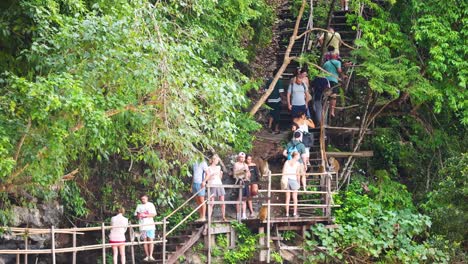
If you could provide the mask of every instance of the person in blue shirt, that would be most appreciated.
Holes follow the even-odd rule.
[[[323,66],[323,69],[327,71],[329,73],[326,77],[330,83],[330,87],[332,88],[332,93],[330,97],[330,116],[334,118],[335,114],[336,98],[339,92],[339,87],[338,82],[340,77],[340,75],[342,79],[346,79],[348,77],[343,73],[341,61],[338,60],[338,54],[334,53],[331,58],[331,59],[325,62]]]

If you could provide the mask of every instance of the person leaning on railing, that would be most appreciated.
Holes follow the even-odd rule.
[[[234,164],[233,169],[233,173],[234,177],[236,180],[236,184],[241,184],[243,185],[242,192],[242,219],[247,219],[246,210],[246,200],[250,195],[250,177],[251,177],[249,168],[247,164],[245,162],[246,155],[244,152],[240,152],[237,157],[237,162]],[[238,215],[240,211],[239,205],[236,205],[236,210]]]
[[[219,185],[215,187],[210,187],[210,198],[209,196],[210,201],[214,201],[216,196],[220,201],[224,202],[225,192],[224,187],[222,187],[222,177],[223,171],[222,173],[221,168],[219,165],[220,159],[218,155],[214,154],[210,160],[210,165],[207,169],[207,176],[205,182],[211,185]],[[221,207],[222,220],[226,222],[225,211],[225,204],[222,202]],[[208,216],[210,219],[213,212],[214,204],[210,204],[211,211]]]
[[[286,214],[285,212],[286,217],[289,217],[289,206],[291,195],[293,200],[293,217],[298,217],[297,210],[298,198],[298,194],[297,192],[300,187],[299,183],[300,179],[300,166],[303,165],[299,163],[300,157],[301,159],[299,152],[295,151],[291,153],[291,159],[286,161],[284,164],[282,172],[283,174],[281,181],[282,183],[282,189],[287,190],[285,198],[285,208]]]

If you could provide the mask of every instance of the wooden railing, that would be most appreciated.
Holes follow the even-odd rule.
[[[20,255],[24,255],[24,263],[28,264],[28,254],[51,254],[53,264],[56,264],[56,254],[65,253],[73,253],[73,255],[71,263],[76,264],[76,252],[102,249],[102,259],[103,263],[106,263],[106,248],[110,248],[112,244],[106,243],[106,230],[117,227],[128,227],[132,231],[134,227],[138,227],[150,225],[163,225],[163,222],[156,222],[153,224],[148,224],[142,225],[130,224],[127,226],[106,226],[103,222],[100,227],[90,227],[57,229],[53,226],[49,229],[27,228],[2,227],[3,231],[12,233],[17,236],[22,235],[25,240],[25,249],[6,249],[0,250],[0,255],[4,254],[7,255],[16,255],[18,264],[20,260]],[[51,234],[51,249],[28,249],[28,240],[30,235],[37,235],[40,234]],[[83,235],[87,232],[95,232],[97,231],[101,231],[102,237],[102,243],[98,244],[79,246],[76,243],[76,235]],[[72,247],[56,248],[55,237],[56,234],[69,234],[73,235],[73,243]],[[156,239],[150,242],[139,242],[138,244],[146,244],[153,243],[155,244],[164,242],[164,238],[157,240]],[[131,246],[133,251],[133,246],[137,244],[133,239],[130,240],[132,241],[123,243],[126,246]],[[132,255],[133,263],[136,263]]]
[[[331,190],[331,183],[333,175],[337,176],[337,173],[333,172],[326,172],[322,173],[306,173],[306,176],[316,176],[325,177],[323,187],[325,191],[297,191],[298,194],[320,194],[325,196],[325,204],[320,204],[325,211],[325,216],[331,218],[331,208],[336,207],[333,203],[332,196],[333,192]],[[268,187],[266,191],[260,190],[260,192],[267,192],[267,204],[263,204],[267,206],[267,244],[267,263],[270,263],[271,245],[270,247],[271,231],[271,206],[286,206],[286,203],[271,203],[272,193],[280,193],[291,192],[287,190],[273,190],[271,186],[272,186],[272,177],[281,177],[285,174],[279,173],[277,174],[268,174]],[[300,206],[314,206],[311,204],[303,204]],[[319,206],[316,203],[315,206]]]
[[[106,264],[106,249],[113,245],[106,242],[106,230],[121,226],[106,226],[103,222],[100,227],[65,228],[57,229],[53,226],[49,229],[3,227],[2,229],[7,232],[11,232],[16,236],[20,235],[24,236],[25,242],[25,249],[10,249],[0,250],[0,254],[17,255],[17,263],[19,263],[20,255],[24,255],[24,264],[28,263],[27,258],[29,254],[51,254],[52,258],[52,264],[56,264],[56,254],[69,253],[73,253],[71,264],[76,264],[76,256],[77,252],[102,249],[102,262]],[[162,262],[166,263],[168,259],[166,255],[166,245],[168,236],[172,234],[176,229],[189,220],[192,215],[198,211],[205,203],[208,207],[208,227],[212,225],[212,218],[211,205],[231,204],[242,206],[242,191],[239,191],[238,201],[211,201],[210,187],[215,187],[232,188],[242,190],[243,185],[207,185],[208,199],[203,203],[197,206],[171,229],[167,231],[167,225],[175,214],[190,203],[203,189],[193,195],[161,221],[149,225],[162,226],[162,237],[151,241],[135,242],[133,228],[146,225],[130,224],[127,226],[130,230],[130,241],[122,244],[131,247],[132,257],[131,263],[135,263],[134,253],[133,249],[135,245],[154,243],[152,244],[162,244]],[[322,178],[321,182],[322,190],[318,191],[297,191],[299,195],[310,194],[319,194],[323,196],[324,203],[318,204],[297,204],[301,207],[314,207],[323,209],[326,217],[331,217],[331,208],[336,206],[333,203],[331,187],[332,177],[336,177],[336,173],[332,172],[326,172],[324,173],[307,173],[306,176],[319,176]],[[277,193],[284,193],[288,191],[272,189],[272,177],[283,176],[283,174],[273,174],[269,173],[267,176],[268,180],[268,186],[266,190],[259,190],[260,193],[267,193],[266,203],[262,204],[267,206],[267,241],[270,241],[271,235],[271,208],[277,206],[285,206],[285,203],[271,203],[272,194]],[[28,249],[28,236],[39,234],[51,234],[51,249]],[[87,232],[95,232],[101,230],[101,235],[102,243],[90,245],[77,246],[76,235],[83,235]],[[72,247],[56,248],[55,237],[56,234],[69,234],[73,235],[73,242]],[[208,238],[208,263],[211,263],[211,240]],[[267,243],[267,262],[270,262],[270,243]],[[236,217],[238,221],[241,221],[241,216],[239,211]],[[211,227],[207,229],[207,235],[211,236]]]

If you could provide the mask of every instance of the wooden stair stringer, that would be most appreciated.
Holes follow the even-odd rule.
[[[171,254],[167,260],[167,263],[172,264],[177,262],[180,256],[181,256],[198,241],[201,237],[205,228],[206,228],[206,224],[202,226],[193,234],[192,235],[189,240],[185,241],[183,245],[173,253]]]

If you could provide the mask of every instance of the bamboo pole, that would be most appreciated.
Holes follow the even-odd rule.
[[[134,247],[134,235],[135,235],[132,225],[131,227],[131,222],[129,222],[130,228],[129,234],[130,236],[131,250],[131,254],[132,264],[135,264],[135,260]]]
[[[267,210],[267,242],[266,240],[267,248],[267,263],[270,263],[270,239],[271,232],[270,230],[271,212],[271,175],[272,177],[271,172],[268,176],[268,191]]]
[[[77,243],[76,236],[76,232],[73,233],[73,239],[72,237],[73,243],[72,241],[73,245],[73,248],[76,249],[76,241]],[[76,252],[78,251],[74,250],[72,256],[72,264],[76,264]],[[76,229],[76,228],[77,227],[73,228]]]
[[[208,238],[207,245],[208,247],[207,252],[208,256],[207,257],[207,263],[210,264],[211,264],[211,221],[212,215],[211,198],[210,188],[207,187],[208,201],[207,200],[208,210],[208,218],[207,237]]]
[[[105,226],[104,222],[102,223],[101,223],[102,245],[102,260],[103,262],[101,263],[105,264],[106,262],[106,249],[105,245],[106,240],[105,235]]]
[[[55,247],[55,230],[53,225],[50,230],[51,234],[51,244],[52,242],[51,248],[52,260],[52,264],[56,264]]]
[[[236,203],[236,208],[237,206],[236,211],[237,211],[236,213],[237,221],[240,222],[241,222],[242,214],[242,189],[240,189],[238,196],[238,201]]]
[[[26,235],[24,236],[25,240],[25,250],[27,251],[28,249],[28,236]],[[24,256],[24,263],[27,264],[28,264],[28,254],[26,253]]]
[[[167,219],[165,216],[163,219],[163,239],[162,244],[163,242],[162,249],[162,263],[165,264],[166,262],[166,238],[167,234],[166,233],[166,225]]]

